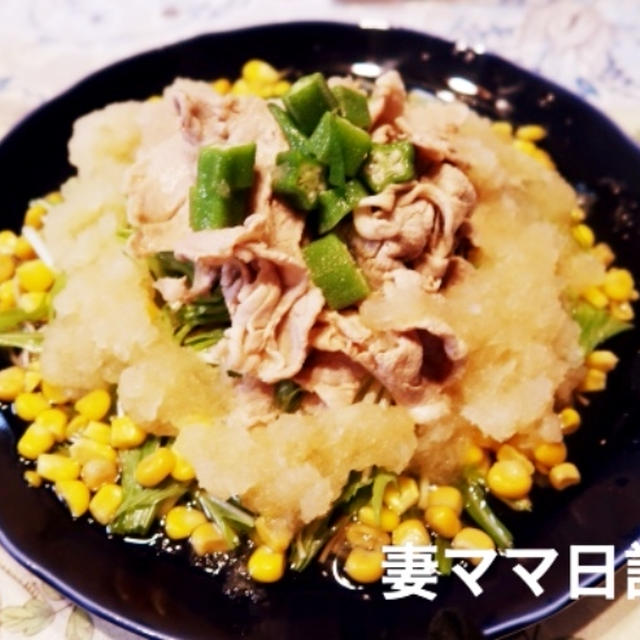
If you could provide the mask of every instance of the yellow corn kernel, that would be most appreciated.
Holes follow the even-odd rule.
[[[509,460],[515,460],[522,464],[526,469],[528,473],[533,474],[535,470],[533,463],[529,459],[529,458],[515,447],[508,444],[502,444],[496,453],[496,457],[498,461]]]
[[[261,545],[256,548],[251,555],[248,562],[248,570],[251,577],[258,582],[269,583],[276,582],[283,576],[285,568],[285,555],[280,551],[275,551],[264,545]]]
[[[42,485],[42,479],[40,475],[36,471],[32,470],[26,470],[23,475],[24,479],[30,487],[37,488]]]
[[[585,362],[588,367],[601,370],[607,373],[613,370],[616,366],[619,359],[613,352],[606,350],[595,350],[588,355]]]
[[[588,286],[582,293],[582,297],[593,306],[599,309],[603,309],[607,307],[609,303],[609,300],[603,291],[599,287],[595,286]]]
[[[123,491],[122,487],[116,484],[105,484],[98,490],[92,498],[89,504],[89,510],[93,518],[102,525],[107,525],[113,520],[123,499]]]
[[[162,96],[157,94],[149,96],[146,100],[146,102],[150,103],[154,103],[161,102],[162,100]]]
[[[540,164],[545,167],[549,169],[555,169],[555,164],[553,160],[548,152],[540,148],[536,148],[530,155]]]
[[[110,441],[112,446],[119,449],[135,448],[142,444],[145,440],[147,436],[147,432],[134,423],[128,416],[112,417],[111,424],[111,428]]]
[[[22,435],[17,444],[17,449],[20,455],[26,458],[34,460],[40,455],[50,450],[55,442],[55,437],[47,428],[36,423],[29,426]]]
[[[43,380],[41,386],[41,390],[46,399],[52,404],[56,405],[59,404],[65,404],[68,399],[67,395],[62,388],[58,387],[47,382]]]
[[[196,476],[193,466],[181,455],[174,449],[171,449],[175,457],[175,465],[170,475],[176,480],[183,482],[187,482],[194,479]]]
[[[53,435],[57,442],[61,442],[65,439],[66,431],[66,427],[68,420],[67,416],[62,410],[54,408],[50,408],[41,412],[35,419],[35,423],[48,429]]]
[[[547,134],[547,132],[545,128],[539,125],[533,124],[519,126],[516,130],[515,137],[521,140],[527,140],[533,142],[537,142],[545,138]]]
[[[265,61],[257,59],[251,59],[244,64],[242,68],[242,76],[249,84],[258,85],[263,85],[274,84],[280,79],[280,75],[277,70]]]
[[[571,227],[571,232],[578,245],[584,249],[589,249],[594,246],[595,238],[593,230],[585,224],[581,223]]]
[[[83,432],[83,435],[98,442],[106,445],[110,444],[111,438],[111,429],[109,425],[103,422],[93,420],[88,423]]]
[[[46,302],[46,292],[27,292],[20,295],[17,302],[17,306],[24,311],[30,313],[42,307]]]
[[[54,482],[65,480],[72,480],[78,478],[80,471],[80,464],[71,458],[60,454],[55,454],[43,453],[37,459],[36,470],[41,477],[47,480]]]
[[[606,373],[598,369],[588,368],[586,373],[578,388],[581,392],[596,392],[603,391],[606,387]]]
[[[525,497],[530,491],[532,484],[531,476],[525,466],[517,460],[505,460],[495,462],[491,467],[487,475],[487,484],[492,493],[499,497],[507,499],[516,500]]]
[[[47,265],[41,259],[33,259],[25,262],[18,266],[16,270],[17,279],[21,289],[27,292],[45,292],[49,290],[55,280],[54,275]]]
[[[275,551],[285,551],[288,547],[291,541],[292,535],[291,530],[281,522],[269,520],[263,516],[259,516],[255,521],[255,528],[261,542],[270,548]]]
[[[516,138],[512,143],[513,147],[526,154],[532,156],[536,153],[537,149],[536,145],[533,142]]]
[[[20,260],[28,260],[36,257],[36,253],[31,245],[23,236],[19,236],[16,241],[14,249],[14,256]]]
[[[599,242],[591,250],[591,252],[605,267],[609,267],[613,263],[615,256],[611,248],[608,244],[603,242]]]
[[[429,506],[425,513],[425,520],[429,527],[438,534],[446,538],[452,538],[461,529],[461,523],[459,518],[455,511],[450,507],[446,506]]]
[[[481,530],[475,527],[464,527],[456,534],[451,543],[452,548],[464,550],[491,550],[495,549],[495,544],[488,534]],[[473,564],[478,564],[481,558],[469,558]]]
[[[279,97],[283,95],[290,89],[291,85],[290,81],[284,80],[280,80],[273,85],[272,95],[275,97]]]
[[[562,431],[563,435],[569,435],[578,430],[581,424],[581,418],[579,413],[572,407],[567,407],[560,412],[559,416],[560,418]]]
[[[167,514],[165,520],[165,531],[169,538],[176,540],[188,538],[196,528],[207,521],[205,514],[201,511],[194,508],[182,506],[175,506]]]
[[[537,446],[534,450],[534,457],[536,461],[548,467],[552,467],[565,461],[567,454],[567,449],[564,442],[556,442],[552,443],[543,443]]]
[[[158,484],[170,474],[175,465],[175,456],[171,450],[161,446],[152,453],[141,460],[138,464],[135,471],[135,478],[138,483],[145,487],[152,487]]]
[[[551,468],[548,477],[551,484],[556,490],[562,490],[570,486],[578,484],[581,479],[580,473],[575,464],[568,462],[564,462]]]
[[[619,303],[612,303],[610,310],[612,316],[619,320],[626,322],[633,320],[634,316],[634,312],[632,307],[629,302],[621,302]]]
[[[397,478],[396,484],[387,485],[384,493],[383,500],[385,505],[400,515],[419,502],[419,488],[417,483],[413,478],[405,476],[401,476]]]
[[[200,525],[192,532],[189,541],[195,553],[199,556],[203,556],[210,553],[222,552],[230,550],[229,546],[227,542],[218,527],[209,521]]]
[[[488,463],[487,453],[482,448],[474,444],[469,444],[466,448],[462,460],[462,466],[482,467]]]
[[[111,396],[105,389],[95,389],[78,399],[74,406],[75,410],[90,420],[94,420],[98,421],[103,419],[107,414],[111,405]]]
[[[82,467],[81,474],[81,478],[91,491],[95,491],[104,485],[113,483],[117,480],[118,474],[118,469],[115,461],[104,458],[92,458],[85,463]]]
[[[63,199],[62,195],[59,191],[55,191],[47,194],[45,197],[46,202],[51,205],[56,205],[62,203]]]
[[[32,392],[36,390],[40,385],[42,378],[40,371],[27,370],[25,374],[24,390],[28,392]]]
[[[13,255],[14,253],[17,241],[17,235],[12,231],[8,230],[0,231],[0,253],[5,254]]]
[[[16,284],[12,281],[7,281],[9,282],[0,283],[0,311],[4,311],[15,307],[16,303]]]
[[[13,276],[15,272],[15,262],[12,256],[5,254],[0,254],[0,282],[4,282],[10,280]]]
[[[79,437],[69,448],[70,456],[81,464],[85,464],[90,460],[97,458],[101,458],[115,462],[117,459],[116,451],[111,446],[86,437]]]
[[[249,85],[245,79],[241,78],[234,82],[231,89],[231,93],[235,95],[251,95],[255,94],[254,89]]]
[[[39,204],[34,204],[29,207],[25,213],[24,221],[24,225],[32,227],[38,229],[42,227],[43,223],[43,219],[47,212],[47,209],[43,205]]]
[[[375,516],[373,508],[371,505],[365,505],[358,510],[358,520],[364,524],[374,527],[378,527],[386,532],[392,532],[400,523],[400,518],[397,512],[386,507],[381,507],[379,523],[377,522]]]
[[[84,429],[88,423],[88,419],[81,415],[75,415],[69,422],[65,430],[65,439],[71,439]]]
[[[22,419],[26,421],[34,421],[38,415],[49,408],[49,404],[45,397],[40,393],[28,392],[24,392],[17,395],[14,402],[14,412]]]
[[[17,366],[12,366],[7,368],[0,370],[0,401],[7,402],[15,400],[18,395],[24,390],[25,370]]]
[[[370,550],[379,549],[383,546],[390,544],[390,538],[387,533],[378,528],[369,526],[362,523],[357,522],[347,525],[345,534],[347,540],[352,547],[357,547]]]
[[[423,523],[415,517],[401,522],[393,531],[391,535],[392,544],[398,546],[404,546],[408,545],[419,546],[426,546],[430,545],[430,537]]]
[[[211,83],[212,88],[219,94],[224,95],[230,92],[231,88],[231,83],[228,78],[223,78],[217,79]]]
[[[572,208],[570,212],[570,218],[571,222],[575,224],[583,222],[586,218],[586,213],[582,207],[578,206]]]
[[[71,513],[75,517],[79,517],[83,515],[89,507],[90,499],[90,495],[89,490],[83,482],[79,480],[60,480],[55,483],[55,491],[66,503]]]
[[[427,506],[446,506],[451,508],[458,516],[461,514],[463,507],[463,500],[461,492],[456,487],[443,485],[432,488],[429,493]]]
[[[509,140],[512,138],[513,132],[513,127],[511,123],[506,121],[496,121],[491,123],[491,129],[502,138]]]
[[[606,272],[603,287],[604,293],[612,300],[616,302],[624,302],[630,300],[634,291],[634,280],[632,275],[627,269],[611,268]]]
[[[365,584],[377,582],[383,576],[383,565],[384,557],[382,552],[377,550],[370,550],[359,548],[354,548],[349,553],[344,565],[344,570],[347,575],[356,582]]]

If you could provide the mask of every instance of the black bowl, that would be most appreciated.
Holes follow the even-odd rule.
[[[393,602],[384,601],[379,590],[348,590],[314,570],[265,589],[261,602],[225,595],[222,580],[186,563],[183,558],[110,538],[86,521],[74,522],[50,491],[27,489],[14,448],[21,426],[7,414],[0,427],[0,541],[17,560],[88,610],[141,634],[161,638],[379,638],[472,637],[477,629],[492,637],[529,625],[569,602],[569,544],[615,545],[617,563],[623,562],[623,552],[640,533],[640,439],[637,427],[640,383],[639,332],[633,331],[616,338],[612,346],[621,356],[620,365],[611,376],[608,390],[593,400],[580,433],[570,438],[571,456],[584,472],[582,485],[562,493],[544,492],[536,496],[532,515],[502,514],[515,534],[518,547],[555,548],[560,555],[541,583],[546,591],[537,599],[512,571],[512,563],[500,558],[481,582],[485,593],[474,598],[459,579],[441,580],[433,603],[414,597]],[[592,223],[599,237],[613,245],[620,261],[640,279],[640,222],[637,211],[640,200],[640,150],[612,123],[586,103],[554,85],[496,57],[459,48],[448,42],[405,30],[373,30],[338,24],[298,23],[207,35],[130,58],[96,73],[29,116],[0,143],[0,175],[3,181],[3,227],[18,227],[28,199],[56,188],[71,172],[65,149],[76,117],[114,101],[147,98],[180,75],[198,78],[235,77],[246,58],[259,57],[295,72],[347,73],[356,61],[398,68],[410,85],[433,90],[461,87],[449,78],[466,78],[478,89],[460,95],[485,114],[505,116],[516,122],[539,122],[551,131],[546,146],[571,183],[583,185],[598,195]]]

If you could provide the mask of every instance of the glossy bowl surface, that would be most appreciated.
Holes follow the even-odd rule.
[[[583,484],[564,493],[543,492],[534,496],[535,511],[529,515],[503,514],[520,547],[556,548],[560,555],[543,580],[544,593],[535,599],[504,559],[498,560],[482,580],[483,594],[475,598],[458,578],[440,582],[434,602],[414,597],[392,602],[383,600],[378,591],[349,591],[313,570],[265,590],[261,601],[225,595],[225,582],[185,563],[183,557],[157,553],[153,548],[112,540],[88,522],[74,522],[50,491],[27,489],[14,449],[20,426],[7,414],[0,424],[0,542],[22,563],[85,608],[131,630],[155,638],[306,638],[377,638],[398,639],[497,636],[539,620],[569,602],[569,544],[614,545],[619,563],[626,547],[640,535],[639,332],[634,330],[615,339],[611,347],[622,356],[606,392],[593,400],[580,433],[570,438],[571,455],[583,471]],[[409,85],[431,91],[465,89],[459,96],[487,115],[543,124],[551,132],[545,145],[568,180],[593,190],[598,198],[590,223],[640,282],[640,180],[640,150],[610,121],[576,96],[495,56],[476,53],[423,34],[398,29],[380,30],[330,23],[294,23],[206,35],[127,59],[92,75],[27,117],[0,144],[0,174],[4,186],[2,227],[18,228],[28,199],[56,188],[71,172],[65,149],[75,118],[114,101],[145,98],[160,91],[177,76],[211,79],[221,76],[235,77],[244,61],[255,56],[296,73],[320,70],[329,73],[348,73],[358,61],[399,69]]]

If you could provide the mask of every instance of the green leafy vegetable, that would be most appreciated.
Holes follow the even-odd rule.
[[[28,332],[10,332],[0,333],[0,347],[5,347],[22,349],[34,353],[38,353],[42,351],[43,334],[38,332]]]
[[[441,574],[446,576],[450,575],[452,566],[452,559],[446,556],[446,550],[451,547],[449,541],[441,536],[436,535],[436,549],[435,558],[438,570]]]
[[[285,412],[290,413],[295,412],[299,407],[305,392],[298,384],[291,380],[282,380],[274,385],[274,399],[277,407]]]
[[[396,483],[396,475],[391,473],[380,472],[374,477],[372,488],[371,505],[373,509],[375,522],[379,525],[380,521],[384,493],[387,486],[391,483]]]
[[[147,260],[148,267],[155,279],[163,277],[186,277],[189,283],[193,282],[194,267],[193,263],[188,261],[182,261],[175,257],[174,253],[169,251],[163,251],[150,256]]]
[[[48,319],[50,310],[50,302],[51,296],[45,296],[44,300],[37,308],[32,311],[25,311],[19,308],[7,310],[0,312],[0,332],[7,332],[17,328],[24,322],[36,322]]]
[[[582,300],[574,302],[571,309],[571,313],[574,320],[580,327],[580,344],[587,354],[594,350],[596,346],[608,339],[622,332],[632,329],[632,324],[614,318],[606,309],[598,309],[587,302]]]
[[[196,494],[196,498],[207,517],[213,521],[219,528],[229,547],[234,548],[240,544],[240,539],[237,533],[237,529],[246,532],[251,530],[255,524],[255,519],[253,515],[240,507],[235,505],[228,501],[222,501],[199,490]]]

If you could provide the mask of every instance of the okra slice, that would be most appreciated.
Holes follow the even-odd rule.
[[[305,152],[307,146],[307,138],[297,127],[288,113],[277,105],[272,103],[267,106],[280,127],[291,149]]]
[[[335,186],[343,186],[345,183],[345,171],[343,151],[340,135],[336,122],[336,118],[331,112],[326,112],[321,119],[308,141],[308,149],[319,161],[329,167],[329,183]]]
[[[355,176],[362,165],[371,148],[372,144],[369,134],[353,124],[346,119],[339,116],[334,116],[334,126],[342,152],[345,176],[350,177]]]
[[[201,189],[196,185],[190,188],[190,224],[193,230],[197,231],[209,229],[219,229],[242,224],[245,217],[249,190],[245,189],[236,191],[231,191],[224,195],[214,192],[210,193]]]
[[[310,135],[316,127],[324,113],[337,107],[336,101],[322,74],[318,72],[299,78],[282,98],[289,113],[304,135]]]
[[[414,156],[414,147],[409,141],[399,141],[394,143],[384,144],[373,143],[369,156],[362,170],[362,177],[371,190],[377,193],[381,191],[389,184],[407,182],[415,177]]]
[[[255,143],[248,144],[231,147],[223,147],[211,146],[203,147],[199,153],[196,185],[200,188],[223,195],[227,191],[250,188],[253,184],[256,147]]]
[[[336,188],[325,191],[319,195],[319,201],[318,230],[320,234],[324,234],[332,229],[350,212],[357,206],[360,200],[369,194],[358,180],[351,180],[346,184],[344,188]]]
[[[338,310],[353,305],[366,297],[370,291],[366,280],[346,246],[335,234],[331,233],[312,242],[303,249],[303,255],[313,281],[321,290],[329,307]]]
[[[366,96],[362,93],[356,90],[343,86],[336,86],[331,89],[338,105],[338,110],[341,115],[355,125],[363,129],[368,130],[371,125],[371,119]]]
[[[324,176],[324,168],[322,164],[313,158],[306,156],[300,152],[292,150],[278,154],[276,164],[272,186],[275,193],[284,197],[295,207],[304,211],[308,211],[316,207],[319,194],[326,189],[326,182]]]

